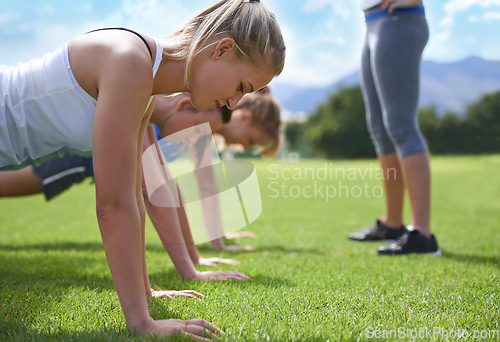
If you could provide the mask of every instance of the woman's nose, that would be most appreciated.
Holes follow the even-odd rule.
[[[244,94],[243,94],[239,92],[229,99],[228,100],[228,109],[233,110],[235,110],[234,109],[239,101],[240,101]]]

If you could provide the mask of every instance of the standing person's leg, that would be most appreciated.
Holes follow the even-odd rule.
[[[430,225],[430,166],[428,152],[426,151],[405,157],[401,161],[404,177],[406,181],[412,214],[412,221],[411,225],[427,238],[431,238]]]
[[[426,144],[418,126],[418,111],[419,85],[421,54],[428,38],[428,30],[424,15],[401,15],[380,19],[381,30],[377,45],[372,57],[376,66],[374,72],[374,78],[381,103],[385,127],[396,149],[405,183],[409,196],[412,213],[412,220],[415,230],[409,233],[410,238],[406,238],[391,247],[379,249],[379,253],[388,254],[402,254],[418,252],[422,253],[438,251],[435,239],[431,236],[429,228],[430,196],[430,169]]]
[[[385,216],[378,219],[375,224],[362,232],[349,234],[350,240],[363,241],[367,241],[391,239],[396,239],[406,232],[403,223],[402,215],[403,209],[404,185],[398,160],[394,146],[386,131],[383,119],[381,104],[380,104],[372,70],[372,62],[371,49],[374,48],[378,38],[378,33],[379,27],[378,23],[373,23],[368,25],[362,54],[361,65],[361,83],[366,112],[367,127],[376,150],[381,167],[383,178],[385,201]]]
[[[400,162],[396,153],[390,153],[392,154],[379,155],[378,159],[380,163],[383,176],[383,180],[385,193],[386,207],[386,215],[381,219],[388,227],[401,227],[403,224],[403,214],[404,194],[405,186],[403,178],[403,174],[400,166]]]

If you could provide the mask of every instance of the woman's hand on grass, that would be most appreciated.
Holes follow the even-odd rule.
[[[201,272],[197,271],[194,278],[187,278],[190,279],[202,281],[220,281],[235,280],[239,281],[246,280],[251,280],[251,278],[243,273],[232,271],[209,271]]]
[[[156,320],[150,319],[149,325],[143,335],[154,336],[170,336],[174,334],[180,334],[185,337],[198,341],[209,341],[213,338],[220,338],[220,336],[225,334],[220,329],[211,323],[201,319],[182,320],[178,319]]]
[[[234,232],[230,233],[226,233],[224,237],[227,239],[232,239],[249,238],[256,238],[257,236],[255,233],[251,232]]]
[[[171,291],[159,289],[157,290],[150,289],[150,290],[147,295],[149,299],[165,298],[170,300],[176,297],[201,298],[205,297],[201,294],[193,290]]]
[[[216,257],[206,258],[200,256],[196,264],[202,266],[214,266],[218,264],[238,265],[242,263],[241,262],[237,260],[231,259],[225,259]]]
[[[236,246],[238,245],[226,246],[224,243],[223,238],[216,238],[218,239],[211,240],[211,247],[216,250],[233,251],[250,251],[254,250],[254,247],[250,246]]]
[[[220,246],[214,246],[213,249],[220,250],[235,252],[238,251],[252,251],[256,249],[252,246],[246,245],[248,246],[231,245],[227,246],[224,245]]]

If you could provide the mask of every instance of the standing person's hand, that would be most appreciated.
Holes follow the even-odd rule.
[[[415,6],[421,5],[421,0],[384,0],[379,5],[382,10],[388,10],[391,15],[395,9],[400,8],[416,7]]]

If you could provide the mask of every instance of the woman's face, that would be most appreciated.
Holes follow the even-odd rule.
[[[165,137],[178,131],[204,123],[209,123],[212,131],[215,132],[223,126],[223,122],[220,109],[209,110],[200,112],[192,105],[188,94],[178,94],[180,95],[169,97],[157,97],[155,108],[150,121],[160,127],[161,135]]]
[[[252,115],[250,111],[246,109],[238,109],[233,112],[230,122],[223,126],[217,133],[220,133],[225,139],[226,145],[234,144],[238,144],[243,146],[246,151],[255,145],[264,146],[269,142],[269,136],[258,126],[252,122],[251,115]]]
[[[250,93],[263,87],[269,83],[274,77],[274,73],[270,67],[255,68],[241,61],[234,53],[234,40],[225,37],[217,46],[213,52],[209,53],[200,53],[193,62],[189,84],[189,88],[192,104],[198,109],[203,111],[209,109],[214,109],[218,107],[226,106],[230,109],[233,109],[245,93]]]

